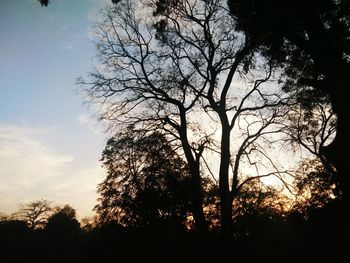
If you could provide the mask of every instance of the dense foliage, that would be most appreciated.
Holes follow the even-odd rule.
[[[107,171],[107,177],[98,187],[98,191],[100,195],[99,202],[96,209],[102,221],[107,221],[116,220],[122,224],[129,225],[144,226],[158,222],[165,221],[173,221],[184,222],[190,209],[189,184],[190,178],[186,164],[174,150],[163,135],[157,132],[146,134],[141,131],[134,131],[130,129],[126,132],[120,133],[109,139],[102,155],[103,166]]]

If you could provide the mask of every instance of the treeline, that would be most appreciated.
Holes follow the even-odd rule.
[[[346,262],[348,254],[346,250],[347,243],[340,238],[350,229],[346,229],[346,217],[341,213],[342,209],[339,204],[332,203],[321,209],[315,208],[309,211],[307,217],[294,211],[284,215],[268,208],[249,211],[235,219],[236,237],[226,244],[220,239],[215,228],[205,237],[177,222],[166,221],[144,226],[123,226],[115,221],[105,223],[91,222],[80,225],[75,217],[74,210],[67,206],[51,215],[45,224],[40,227],[33,229],[26,221],[11,219],[2,219],[0,223],[0,236],[1,262],[103,262],[109,260],[109,262],[206,262],[227,262],[231,255],[218,253],[224,246],[229,252],[232,245],[237,248],[236,260],[258,260],[262,262],[310,262],[328,260],[332,262]]]
[[[347,262],[349,254],[346,249],[347,245],[346,238],[349,232],[348,219],[340,202],[336,200],[331,201],[322,207],[310,206],[306,209],[300,211],[300,206],[294,206],[290,211],[283,211],[280,207],[285,201],[271,191],[263,195],[254,186],[244,194],[245,198],[235,209],[237,215],[234,219],[235,233],[231,240],[225,240],[220,236],[219,225],[215,225],[215,214],[219,212],[211,207],[211,217],[213,221],[210,232],[205,235],[195,230],[191,224],[190,217],[182,222],[173,218],[160,218],[156,221],[147,223],[139,224],[132,223],[132,214],[129,214],[130,224],[123,224],[119,219],[103,221],[100,217],[85,218],[79,223],[76,217],[75,209],[68,205],[47,209],[49,202],[41,200],[25,204],[14,214],[10,216],[2,215],[0,223],[0,240],[1,262],[123,262],[228,262],[231,258],[230,252],[234,246],[236,251],[235,260],[270,262],[311,262],[327,260],[331,262]],[[218,252],[224,249],[228,254]],[[32,217],[36,213],[36,218]]]
[[[201,182],[204,201],[203,209],[209,230],[204,232],[195,225],[192,211],[191,178],[186,164],[164,135],[155,131],[151,133],[140,130],[127,130],[122,133],[117,134],[108,141],[101,160],[107,173],[106,179],[98,185],[99,200],[95,208],[96,216],[92,218],[83,218],[79,224],[75,210],[70,205],[56,206],[45,200],[39,200],[20,205],[19,209],[11,215],[2,215],[0,223],[0,245],[3,262],[103,262],[109,260],[113,262],[125,261],[166,262],[227,262],[234,248],[236,260],[271,262],[310,262],[328,260],[332,262],[345,262],[350,258],[346,248],[350,231],[348,221],[338,188],[334,182],[334,176],[317,160],[304,161],[293,175],[294,181],[287,187],[294,195],[284,193],[285,188],[280,189],[265,184],[261,181],[247,177],[232,205],[233,216],[232,221],[234,227],[228,238],[223,236],[220,221],[220,201],[218,195],[218,188],[214,178],[203,176]]]

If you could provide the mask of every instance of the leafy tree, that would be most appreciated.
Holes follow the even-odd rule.
[[[76,210],[74,208],[67,204],[67,205],[62,206],[58,206],[54,208],[54,214],[61,213],[59,214],[64,214],[71,218],[76,218]]]
[[[304,188],[310,187],[314,184],[317,176],[325,176],[325,178],[319,178],[318,182],[333,180],[333,184],[337,182],[337,190],[339,190],[339,174],[334,166],[325,155],[324,151],[321,150],[325,147],[334,139],[336,131],[336,117],[329,104],[324,102],[316,101],[312,101],[313,106],[310,108],[306,108],[302,105],[294,105],[290,108],[283,132],[288,136],[284,139],[286,143],[292,145],[294,149],[298,148],[306,150],[307,154],[311,154],[312,157],[304,160],[296,170],[294,173],[294,187],[303,181]],[[318,189],[317,192],[325,191],[328,192],[328,190],[320,185],[313,185]],[[341,196],[339,191],[337,197]],[[310,176],[309,180],[306,178]]]
[[[40,200],[34,201],[20,205],[20,209],[16,212],[15,213],[14,217],[20,220],[27,222],[28,226],[33,230],[39,228],[43,228],[45,225],[52,211],[51,203],[46,200],[42,199]]]
[[[99,215],[102,222],[115,220],[128,226],[143,226],[158,223],[162,221],[177,221],[182,222],[186,219],[188,211],[190,208],[190,201],[188,196],[189,180],[190,179],[186,165],[167,140],[165,136],[157,132],[146,134],[142,132],[129,129],[125,132],[122,132],[109,139],[102,155],[102,159],[103,165],[107,171],[107,177],[98,187],[98,191],[100,195],[99,203],[95,208]]]
[[[248,183],[241,189],[241,193],[232,205],[235,212],[234,219],[236,223],[237,233],[242,239],[252,238],[251,236],[255,232],[265,228],[268,224],[273,224],[275,220],[280,220],[289,210],[290,199],[282,193],[282,191],[270,186],[265,185],[261,182],[255,180]]]
[[[69,205],[65,205],[50,216],[45,227],[45,231],[49,234],[48,235],[55,237],[53,238],[58,238],[63,235],[63,236],[68,235],[72,233],[77,233],[80,229],[80,225],[76,218],[76,212],[74,208],[73,208]]]
[[[84,217],[80,220],[82,229],[86,231],[87,232],[91,231],[95,228],[97,227],[98,223],[98,216],[96,215],[89,217]]]
[[[333,140],[336,132],[336,117],[330,106],[324,103],[318,102],[313,102],[313,106],[312,109],[306,109],[301,105],[292,107],[288,115],[289,120],[286,124],[284,131],[288,136],[286,140],[296,146],[302,147],[305,149],[315,157],[319,159],[326,169],[331,173],[335,174],[335,170],[331,163],[327,159],[322,149]]]
[[[80,225],[76,217],[76,210],[69,205],[65,205],[60,208],[56,208],[56,211],[50,216],[44,229],[45,241],[46,241],[45,252],[50,259],[54,262],[67,262],[71,261],[78,262],[83,257],[78,253],[83,253],[79,250],[81,243],[81,232]]]
[[[340,198],[341,195],[338,183],[333,173],[329,171],[323,166],[321,162],[316,159],[310,159],[302,162],[299,169],[296,172],[296,179],[294,183],[297,190],[296,197],[296,204],[294,208],[295,210],[299,210],[302,213],[306,214],[309,209],[321,208],[328,203]]]
[[[275,73],[269,63],[256,63],[254,68],[249,66],[251,61],[257,60],[254,53],[256,47],[241,34],[231,29],[234,22],[223,1],[167,1],[167,7],[172,12],[167,12],[159,2],[147,1],[145,5],[131,1],[121,2],[117,8],[107,9],[103,20],[96,26],[99,39],[97,43],[99,66],[96,72],[90,74],[90,80],[80,80],[92,101],[103,104],[102,119],[108,120],[119,129],[131,124],[146,130],[161,129],[175,140],[188,165],[191,185],[190,189],[193,215],[198,229],[206,230],[208,226],[203,209],[203,193],[201,175],[208,173],[218,180],[222,234],[231,236],[232,204],[241,184],[247,182],[244,178],[240,178],[240,164],[244,162],[252,164],[257,170],[257,178],[278,173],[264,143],[275,141],[269,136],[281,130],[277,125],[286,113],[283,106],[287,104],[287,98],[283,96],[277,83],[270,78]],[[261,173],[263,160],[268,162],[273,172]],[[207,162],[214,157],[218,159],[218,165],[214,168]],[[233,138],[237,133],[241,135],[234,137],[240,142],[232,143]],[[141,7],[143,12],[139,20],[137,15]],[[152,18],[152,12],[157,13],[157,17]]]
[[[287,80],[286,85],[286,90],[293,91],[303,94],[303,102],[313,102],[316,98],[320,101],[330,101],[337,118],[337,132],[332,143],[322,148],[325,156],[336,168],[339,174],[339,179],[344,190],[344,199],[350,205],[350,178],[347,174],[348,158],[346,153],[350,146],[350,141],[348,137],[350,133],[348,122],[349,117],[348,104],[348,96],[344,95],[348,87],[348,75],[350,71],[350,62],[349,58],[350,48],[349,38],[350,32],[350,19],[349,15],[350,1],[346,0],[335,1],[331,0],[313,1],[279,1],[275,0],[263,1],[251,0],[247,1],[229,0],[230,10],[237,20],[236,28],[243,31],[248,38],[259,46],[262,54],[273,59],[277,65],[281,66]],[[311,107],[313,103],[307,103]]]

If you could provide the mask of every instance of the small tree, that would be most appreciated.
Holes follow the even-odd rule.
[[[79,233],[80,227],[80,225],[76,218],[76,212],[74,208],[73,209],[70,205],[66,205],[61,208],[55,210],[57,211],[54,213],[48,218],[47,223],[45,227],[45,231],[46,231],[48,235],[54,239],[59,239],[65,237],[70,236],[74,234]]]
[[[39,228],[43,228],[45,225],[53,210],[51,206],[51,202],[50,202],[46,200],[42,199],[40,200],[34,201],[20,205],[20,209],[16,212],[15,211],[14,217],[20,220],[27,222],[28,226],[33,230]]]
[[[81,241],[80,236],[81,232],[80,225],[76,217],[76,210],[69,205],[64,205],[63,207],[54,209],[57,210],[50,216],[44,229],[45,236],[47,241],[46,252],[53,262],[62,262],[77,261],[78,257],[79,247]]]

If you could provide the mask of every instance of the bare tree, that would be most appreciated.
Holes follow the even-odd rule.
[[[219,187],[220,209],[222,233],[230,236],[232,232],[232,202],[240,187],[251,179],[242,180],[239,176],[239,165],[245,157],[255,168],[263,163],[259,161],[252,161],[253,156],[267,159],[275,170],[269,173],[256,175],[256,179],[279,173],[277,168],[261,145],[272,138],[268,136],[281,130],[276,126],[284,116],[284,105],[288,102],[279,90],[277,83],[272,81],[273,67],[268,61],[257,63],[255,69],[249,68],[250,61],[260,59],[254,56],[254,46],[243,36],[232,29],[234,22],[227,9],[225,2],[220,0],[198,1],[179,1],[169,2],[171,12],[162,12],[158,6],[156,18],[151,15],[156,8],[154,2],[148,1],[144,4],[131,1],[122,2],[116,7],[108,8],[103,15],[103,20],[96,24],[98,40],[96,44],[99,63],[94,73],[90,74],[88,80],[79,79],[92,102],[101,103],[102,114],[101,118],[107,120],[120,129],[129,125],[138,125],[145,129],[161,129],[173,138],[173,143],[179,142],[179,152],[183,154],[189,166],[192,182],[192,211],[198,230],[206,230],[208,226],[203,210],[203,199],[201,185],[201,167],[206,166],[218,180]],[[218,157],[217,169],[209,166],[205,155],[210,152]],[[237,146],[231,139],[235,136],[244,138],[235,155],[232,145]],[[246,132],[237,136],[242,129]]]
[[[46,223],[52,211],[51,203],[46,200],[42,199],[40,200],[29,202],[30,203],[21,204],[19,210],[14,214],[15,218],[25,221],[32,230],[39,228],[42,228]]]

